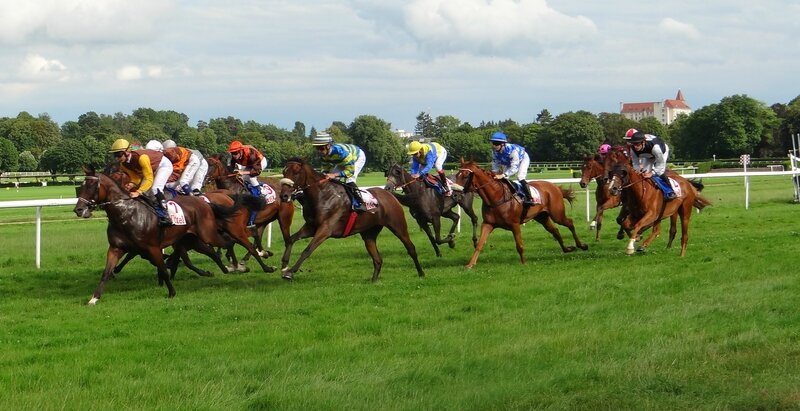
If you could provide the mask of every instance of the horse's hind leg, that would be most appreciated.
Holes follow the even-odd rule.
[[[567,253],[575,251],[575,247],[565,245],[558,229],[555,225],[550,217],[547,213],[540,213],[533,218],[542,225],[553,237],[559,244],[563,252]]]
[[[395,224],[387,225],[389,229],[403,244],[412,260],[413,261],[419,277],[424,277],[424,272],[419,262],[417,253],[414,245],[410,238],[404,217],[399,223]]]
[[[438,243],[427,221],[421,218],[416,220],[420,227],[427,236],[435,252],[436,257],[441,257],[442,255],[438,246]]]
[[[173,298],[176,294],[175,288],[173,287],[167,268],[163,259],[163,255],[161,249],[158,245],[153,245],[146,248],[145,252],[149,261],[156,267],[158,272],[159,282],[163,282],[166,286],[168,290],[168,297]]]
[[[667,249],[671,248],[671,246],[675,237],[677,230],[677,214],[673,214],[670,218],[670,222],[669,235],[667,245]]]
[[[125,265],[138,255],[139,254],[129,252],[127,253],[126,253],[122,261],[117,264],[114,268],[112,273],[111,278],[114,278],[114,274],[121,272]]]

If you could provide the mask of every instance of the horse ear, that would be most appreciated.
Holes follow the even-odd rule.
[[[87,176],[91,176],[95,175],[96,172],[94,166],[92,165],[87,165],[85,164],[81,166],[84,172]]]

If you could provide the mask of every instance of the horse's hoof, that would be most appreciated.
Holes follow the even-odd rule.
[[[276,267],[274,266],[267,266],[263,268],[263,271],[266,273],[272,273],[276,271]]]
[[[246,273],[250,271],[250,270],[247,266],[243,264],[239,264],[236,269],[236,271],[242,273]]]
[[[632,249],[626,249],[625,252],[627,255],[633,255],[635,252],[635,250],[631,248]]]
[[[258,253],[259,256],[263,258],[267,258],[272,256],[275,254],[268,250],[259,250]]]
[[[564,253],[568,253],[573,252],[577,249],[575,247],[569,246],[564,248]]]
[[[585,251],[589,249],[589,248],[588,244],[583,244],[578,246],[581,250]]]
[[[473,267],[472,265],[468,265],[464,268],[467,270],[471,270]]]
[[[93,297],[88,301],[87,305],[91,306],[95,306],[97,302],[99,299],[95,297]]]
[[[642,253],[646,251],[646,248],[644,247],[639,247],[635,250],[638,252]]]
[[[213,273],[212,273],[208,271],[202,271],[198,273],[200,276],[207,277],[212,277],[214,276]]]
[[[616,237],[617,240],[621,240],[624,239],[624,234],[622,233],[618,233]]]
[[[225,267],[226,271],[225,273],[232,273],[236,271],[236,267],[232,266],[227,266]]]
[[[455,247],[455,242],[452,238],[448,243],[449,248],[454,249]]]
[[[284,273],[282,276],[283,279],[286,280],[290,281],[293,280],[293,275],[290,273]]]

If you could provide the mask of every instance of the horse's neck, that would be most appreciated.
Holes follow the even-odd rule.
[[[102,175],[98,178],[100,178],[100,188],[102,189],[99,194],[98,199],[101,202],[115,202],[122,199],[129,198],[129,194],[122,189],[114,180],[107,176]]]
[[[506,190],[506,184],[487,175],[483,175],[486,181],[473,181],[472,184],[477,186],[477,192],[485,204],[490,204],[503,198]],[[473,172],[473,180],[477,174]]]
[[[628,187],[625,189],[629,191],[628,192],[633,194],[633,196],[638,202],[643,203],[643,201],[646,197],[648,195],[647,190],[651,184],[639,173],[635,171],[632,167],[626,165],[629,177]]]

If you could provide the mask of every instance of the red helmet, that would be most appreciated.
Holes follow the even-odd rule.
[[[634,134],[638,132],[639,131],[633,128],[629,128],[625,134],[624,139],[630,139]]]
[[[230,143],[228,150],[228,152],[233,153],[231,152],[236,152],[243,149],[243,146],[241,142],[237,140],[235,140]]]

